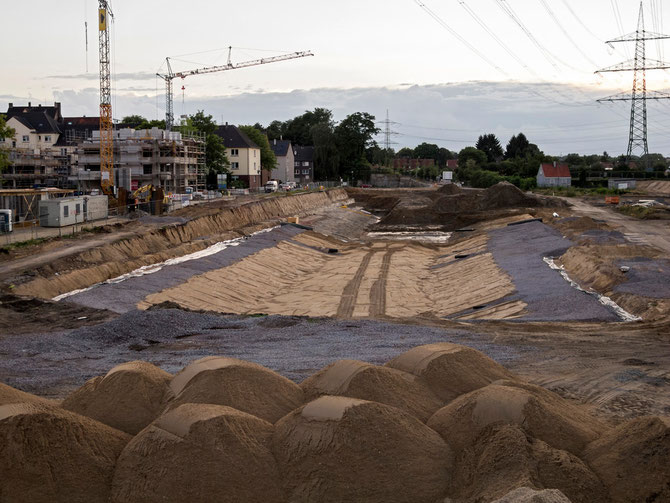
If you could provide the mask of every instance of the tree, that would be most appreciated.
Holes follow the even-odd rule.
[[[403,147],[396,153],[396,157],[399,158],[406,157],[413,158],[414,156],[414,150],[411,148],[407,147]]]
[[[439,149],[438,145],[424,142],[414,148],[414,155],[416,158],[427,159],[433,159],[437,165],[440,156]]]
[[[521,158],[526,157],[530,147],[530,143],[522,132],[517,135],[513,135],[509,141],[506,147],[504,158],[507,159]]]
[[[498,162],[504,155],[501,145],[495,134],[483,134],[485,135],[480,135],[475,145],[476,149],[483,151],[486,155],[488,162]]]
[[[266,132],[270,141],[282,139],[285,134],[285,123],[279,120],[275,120],[270,123],[266,129]]]
[[[335,136],[333,128],[327,123],[319,123],[312,126],[310,132],[314,147],[314,176],[316,180],[334,180],[339,178],[339,152],[337,146],[337,140]]]
[[[9,138],[13,138],[15,134],[15,130],[11,128],[6,125],[5,116],[0,113],[0,140],[8,139]],[[9,165],[9,156],[4,148],[0,147],[0,172],[3,172]]]
[[[325,124],[332,129],[334,125],[331,111],[324,108],[316,108],[312,111],[307,111],[303,114],[292,119],[286,122],[283,127],[283,133],[284,139],[291,140],[293,144],[302,145],[313,145],[313,139],[311,135],[311,131],[314,126],[318,124]]]
[[[146,118],[140,115],[129,115],[131,116],[126,116],[121,120],[121,124],[125,124],[132,125],[141,124],[148,121],[147,120]]]
[[[466,147],[459,152],[458,157],[458,167],[464,169],[468,167],[468,161],[471,160],[475,163],[476,166],[481,167],[487,160],[486,153],[473,147]]]
[[[373,138],[380,130],[375,125],[375,117],[369,113],[363,112],[357,112],[347,116],[345,119],[338,124],[334,131],[339,152],[340,152],[340,176],[347,178],[349,174],[353,173],[354,178],[367,180],[369,178],[370,168],[365,156],[366,150],[376,144]]]
[[[165,129],[165,120],[148,120],[140,115],[132,115],[124,117],[121,121],[121,124],[131,125],[135,129],[150,129],[154,127],[161,129]]]
[[[206,165],[208,172],[226,173],[229,162],[226,156],[225,147],[221,138],[215,134],[217,127],[212,115],[205,115],[204,111],[200,110],[195,114],[189,116],[186,120],[185,127],[194,129],[205,134],[206,144]]]
[[[254,143],[260,147],[260,157],[261,169],[264,169],[271,172],[277,165],[277,160],[275,155],[270,146],[267,136],[262,132],[253,126],[239,126],[239,129],[245,133]]]

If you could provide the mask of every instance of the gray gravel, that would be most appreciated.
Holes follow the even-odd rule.
[[[139,359],[149,361],[172,373],[177,372],[190,362],[201,357],[215,355],[232,356],[264,365],[299,383],[319,369],[338,359],[358,359],[381,365],[404,351],[421,344],[444,341],[468,345],[482,351],[502,364],[515,359],[530,348],[512,348],[490,342],[489,338],[471,332],[361,320],[340,320],[274,316],[248,317],[199,314],[173,309],[155,309],[148,311],[132,311],[104,324],[59,333],[37,334],[31,337],[17,336],[0,339],[0,381],[25,391],[53,397],[62,397],[92,377],[104,374],[116,364]]]
[[[613,291],[620,292],[624,292],[651,298],[670,298],[670,260],[664,259],[653,259],[641,257],[621,260],[617,263],[617,267],[626,266],[630,268],[626,275],[626,281],[616,286]]]
[[[573,244],[557,231],[540,222],[532,222],[521,225],[516,225],[490,231],[489,248],[499,266],[511,276],[517,291],[515,298],[519,298],[528,304],[528,314],[517,320],[524,321],[619,321],[618,316],[597,301],[595,297],[574,288],[556,271],[543,262],[543,257],[554,257],[562,254]]]
[[[231,246],[218,253],[178,264],[165,266],[157,272],[127,279],[119,283],[103,283],[91,289],[68,297],[63,300],[94,308],[111,310],[115,312],[122,313],[135,309],[136,305],[148,295],[181,284],[196,275],[228,266],[261,250],[275,246],[278,242],[289,239],[303,232],[303,229],[288,225],[249,237],[236,246]]]
[[[624,234],[618,231],[610,231],[599,229],[591,229],[580,234],[579,238],[594,244],[603,245],[623,244],[627,242]]]

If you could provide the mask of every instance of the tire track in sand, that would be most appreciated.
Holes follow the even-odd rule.
[[[375,252],[376,251],[370,250],[363,258],[355,275],[345,287],[343,290],[340,302],[337,311],[336,316],[340,318],[351,318],[353,314],[358,292],[362,281],[371,259]]]
[[[392,256],[395,252],[395,250],[388,250],[383,257],[379,278],[374,283],[370,291],[370,298],[369,317],[376,317],[385,315],[386,309],[386,285]]]

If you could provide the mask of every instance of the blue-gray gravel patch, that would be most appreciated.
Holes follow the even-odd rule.
[[[614,289],[615,292],[623,292],[651,298],[670,298],[670,260],[666,259],[656,259],[641,257],[619,260],[616,265],[619,267],[625,266],[630,268],[625,275],[626,281],[617,285]]]

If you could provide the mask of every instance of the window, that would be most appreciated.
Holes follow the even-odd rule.
[[[25,143],[29,142],[29,135],[23,135],[22,137],[22,141]]]
[[[75,214],[78,215],[81,213],[81,206],[78,202],[75,207]]]
[[[49,135],[45,135],[44,140],[46,142],[51,142],[51,136]]]
[[[299,165],[300,167],[300,162],[298,161],[294,161],[294,166],[298,167]]]
[[[256,152],[256,150],[252,151],[254,152],[254,157],[256,157],[257,150]]]
[[[238,170],[239,168],[239,162],[232,162],[231,165],[231,169],[234,170]]]
[[[303,175],[308,175],[310,174],[310,170],[308,169],[303,169],[302,172]]]
[[[143,165],[143,174],[147,175],[151,175],[152,173],[152,165]]]
[[[68,205],[64,205],[63,208],[63,217],[65,218],[69,217],[69,209]]]
[[[236,149],[230,149],[230,154],[232,157],[236,157],[239,156],[239,149],[234,148]]]
[[[67,154],[67,148],[61,148],[60,150],[61,156],[66,156]]]
[[[299,176],[300,174],[300,170],[295,170],[294,172],[295,176]]]
[[[311,164],[307,161],[303,161],[302,164],[303,167],[307,167]]]
[[[254,162],[254,166],[253,167],[256,172],[256,162]]]

